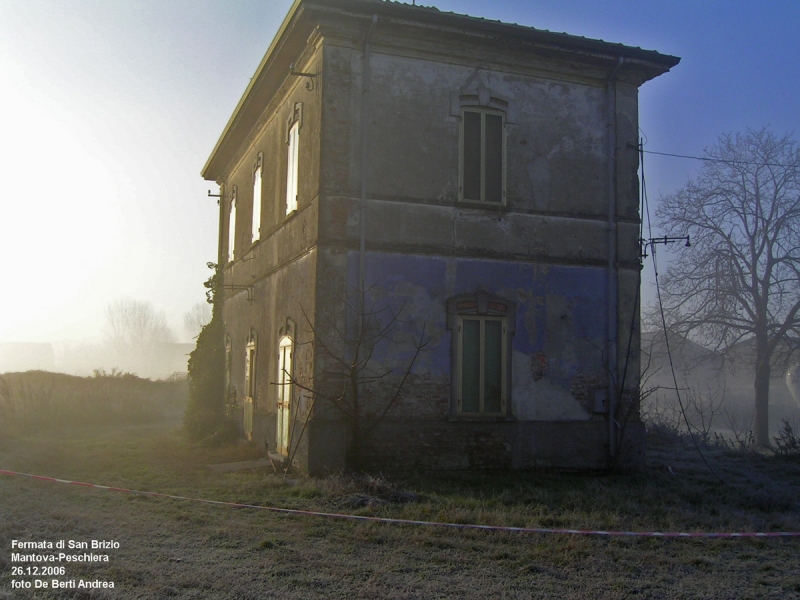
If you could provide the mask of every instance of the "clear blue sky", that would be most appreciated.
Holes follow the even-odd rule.
[[[123,297],[145,300],[166,311],[172,327],[180,334],[183,313],[203,298],[206,262],[216,260],[217,208],[198,174],[290,5],[290,0],[0,0],[0,73],[3,89],[0,99],[0,173],[3,183],[0,217],[5,286],[0,301],[0,341],[57,341],[101,335],[107,303]],[[650,150],[697,155],[721,134],[769,124],[779,132],[800,132],[798,58],[800,54],[800,1],[677,1],[497,0],[492,2],[437,0],[429,3],[441,9],[632,45],[680,56],[682,61],[672,72],[642,86],[640,101],[640,127]],[[652,156],[646,158],[650,199],[679,188],[698,167],[696,162]]]

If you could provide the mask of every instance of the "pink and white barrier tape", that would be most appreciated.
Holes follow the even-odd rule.
[[[800,532],[643,532],[565,529],[465,524],[403,519],[311,511],[196,498],[162,493],[136,490],[67,480],[0,469],[0,475],[19,476],[46,481],[119,492],[239,508],[259,509],[279,513],[382,523],[466,529],[528,533],[538,533],[609,536],[673,538],[761,538],[800,537]]]

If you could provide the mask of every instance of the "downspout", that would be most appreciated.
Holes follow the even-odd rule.
[[[616,399],[617,349],[617,281],[615,264],[616,252],[616,132],[617,125],[616,112],[616,92],[615,79],[624,61],[624,57],[619,57],[613,71],[606,82],[607,104],[607,125],[608,129],[607,142],[608,159],[607,164],[608,198],[607,233],[607,270],[606,299],[607,345],[608,403],[609,460],[612,464],[617,454],[615,425]]]
[[[369,103],[370,81],[370,63],[371,39],[379,18],[374,13],[364,43],[364,64],[362,76],[362,95],[360,121],[361,125],[361,154],[360,161],[361,179],[359,209],[359,294],[360,298],[359,303],[363,303],[365,288],[365,258],[367,171],[369,128],[370,110]],[[363,318],[363,306],[360,305],[360,319]]]
[[[219,223],[218,242],[217,265],[218,272],[222,277],[224,261],[227,257],[226,251],[223,246],[224,208],[225,203],[224,200],[227,186],[219,184],[219,194],[217,198],[217,202],[219,206]],[[212,315],[221,310],[222,298],[215,295],[215,304],[212,308]],[[223,285],[225,281],[218,281],[218,285]],[[223,316],[219,313],[219,317]]]
[[[224,210],[225,186],[218,184],[220,192],[217,198],[217,203],[219,207],[219,220],[218,243],[217,261],[221,268],[223,264],[223,238]],[[212,196],[209,191],[209,196]]]

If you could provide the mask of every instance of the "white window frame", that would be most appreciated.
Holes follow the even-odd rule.
[[[292,402],[293,398],[293,387],[292,383],[294,343],[291,335],[284,335],[279,338],[278,359],[278,370],[276,430],[276,445],[279,453],[287,455],[291,441],[290,435]]]
[[[263,162],[263,154],[259,152],[254,168],[253,179],[253,200],[252,229],[251,242],[254,243],[260,239],[262,214]]]
[[[245,396],[252,399],[255,402],[257,394],[257,351],[256,334],[253,330],[248,338],[246,345],[245,368]]]
[[[225,340],[225,381],[226,389],[230,390],[232,383],[232,342],[230,337],[226,333]]]
[[[235,258],[236,222],[237,190],[235,185],[232,190],[228,218],[229,221],[228,226],[228,262],[233,262]]]
[[[507,167],[506,134],[506,113],[500,110],[478,106],[466,106],[461,109],[459,133],[459,201],[483,204],[489,206],[504,206],[506,202],[506,179]],[[480,165],[480,198],[466,198],[464,181],[465,175],[465,115],[468,112],[480,114],[481,118],[480,148],[481,152]],[[486,200],[486,115],[496,115],[501,117],[501,198],[500,202]]]
[[[244,433],[247,439],[252,441],[254,414],[257,404],[257,335],[254,329],[251,329],[251,333],[247,338],[245,348],[245,381],[243,399],[243,425]]]
[[[451,362],[450,395],[450,418],[469,420],[478,419],[506,419],[513,418],[511,401],[512,387],[512,343],[516,329],[516,303],[478,288],[475,292],[461,294],[450,298],[446,301],[447,312],[446,327],[451,332],[450,355]],[[478,382],[480,389],[478,412],[463,412],[463,396],[464,322],[469,319],[502,321],[501,326],[501,408],[500,412],[485,412],[484,399],[485,372],[479,373]],[[485,369],[485,353],[480,353],[481,370]],[[485,324],[481,333],[481,344],[486,345]]]
[[[302,123],[302,103],[295,103],[291,116],[287,122],[287,129],[286,142],[288,147],[287,152],[287,174],[286,197],[286,215],[288,216],[297,210],[298,206],[299,182],[299,133]]]
[[[458,315],[457,358],[456,370],[457,376],[457,414],[465,416],[502,416],[506,414],[507,406],[507,322],[506,317],[482,315]],[[479,337],[480,341],[479,354],[480,367],[478,383],[479,401],[478,411],[465,412],[462,405],[463,393],[463,354],[464,346],[463,335],[464,329],[463,324],[466,319],[480,322],[480,332]],[[485,378],[485,324],[488,320],[501,323],[500,364],[500,376],[501,386],[500,397],[501,403],[500,410],[495,412],[489,412],[485,410],[484,386]]]

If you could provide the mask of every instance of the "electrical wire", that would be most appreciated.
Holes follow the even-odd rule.
[[[795,165],[754,161],[720,159],[711,157],[704,157],[669,153],[640,149],[640,152],[663,156],[677,158],[696,160],[710,162],[738,165],[746,165],[767,166],[783,168],[795,168]]]
[[[724,485],[728,485],[726,481],[712,468],[701,449],[692,430],[681,397],[670,346],[658,275],[656,244],[650,243],[659,309],[665,340],[665,344],[675,391],[681,412],[689,434],[695,448],[709,471]],[[643,145],[639,144],[642,187],[642,202],[647,218],[649,239],[653,240],[652,230],[646,186],[644,163],[644,152]]]

